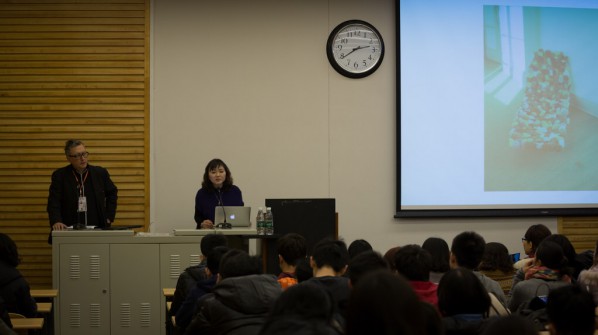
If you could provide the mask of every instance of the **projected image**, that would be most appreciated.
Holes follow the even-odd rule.
[[[598,57],[598,35],[594,33],[598,27],[598,9],[503,6],[484,6],[484,153],[484,191],[555,191],[598,190],[598,82],[598,65],[595,61]]]

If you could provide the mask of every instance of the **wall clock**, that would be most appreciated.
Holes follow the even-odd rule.
[[[330,63],[335,70],[342,75],[351,78],[362,78],[368,76],[376,71],[381,64],[384,56],[384,43],[381,35],[374,26],[364,21],[358,20],[350,20],[341,23],[333,29],[328,38],[326,46],[327,56]]]

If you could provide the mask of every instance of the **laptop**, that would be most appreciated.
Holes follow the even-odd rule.
[[[250,227],[251,225],[250,217],[251,213],[251,207],[245,206],[215,206],[215,220],[214,224],[218,225],[222,223],[230,224],[229,228],[230,227]]]

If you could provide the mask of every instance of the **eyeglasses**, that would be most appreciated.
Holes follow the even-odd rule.
[[[525,241],[526,241],[528,240],[524,237],[520,240]]]
[[[78,159],[83,158],[87,158],[89,154],[88,152],[82,152],[84,153],[80,153],[73,155],[68,155],[68,157],[72,158],[76,158]]]

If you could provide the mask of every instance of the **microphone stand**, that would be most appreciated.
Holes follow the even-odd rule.
[[[223,203],[222,198],[221,191],[222,190],[218,189],[218,196],[219,204],[222,209],[224,218],[224,222],[220,223],[217,224],[216,227],[222,229],[232,229],[232,225],[229,223],[227,223],[227,217]]]

